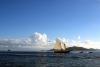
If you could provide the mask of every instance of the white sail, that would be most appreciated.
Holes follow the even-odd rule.
[[[56,43],[54,47],[54,49],[59,50],[66,50],[66,44],[60,40],[58,39],[56,39]]]
[[[59,50],[61,50],[62,49],[61,42],[56,42],[55,47],[54,45],[54,49]]]
[[[60,40],[58,39],[57,38],[56,43],[54,47],[54,52],[57,53],[66,53],[70,51],[68,50],[66,50],[66,44]],[[68,47],[67,46],[67,48],[68,48]]]
[[[58,39],[56,39],[56,43],[54,47],[55,50],[62,50],[61,41]]]

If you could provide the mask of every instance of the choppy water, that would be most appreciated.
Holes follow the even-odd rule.
[[[87,52],[84,53],[72,52],[68,54],[57,54],[50,52],[0,52],[0,67],[100,67],[100,52],[87,53]]]

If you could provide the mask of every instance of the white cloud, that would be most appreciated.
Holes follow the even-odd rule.
[[[100,42],[95,42],[90,40],[86,40],[85,42],[84,40],[85,47],[90,48],[100,49]]]
[[[73,46],[77,46],[87,48],[91,48],[100,49],[100,42],[91,41],[91,40],[79,41],[75,41],[73,40],[72,42]]]
[[[33,34],[30,38],[31,38],[31,42],[35,45],[35,44],[38,45],[47,45],[48,43],[48,38],[46,34],[37,33],[37,32]]]
[[[31,36],[25,39],[0,39],[0,48],[1,50],[5,48],[5,50],[9,49],[16,50],[44,50],[42,49],[46,50],[44,49],[50,49],[50,45],[52,49],[52,46],[51,45],[52,43],[48,43],[48,38],[46,34],[36,33],[38,32],[35,33]]]
[[[78,40],[80,40],[80,36],[78,36]]]
[[[25,51],[30,50],[45,50],[52,49],[54,46],[55,40],[52,41],[51,39],[49,42],[49,39],[45,33],[42,34],[37,32],[35,33],[31,36],[25,39],[0,39],[0,50],[9,50],[7,49],[16,50],[27,50]],[[71,40],[64,38],[56,38],[59,40],[65,43],[67,45],[65,46],[71,47],[72,46],[76,46],[88,48],[93,48],[100,49],[100,42],[95,42],[90,40],[80,41],[80,37],[79,35],[78,40],[79,38],[78,42],[77,40]]]

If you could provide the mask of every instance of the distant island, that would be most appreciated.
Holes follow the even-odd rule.
[[[83,47],[72,46],[74,47],[70,47],[66,49],[74,51],[83,50],[96,50],[92,48],[88,49]]]
[[[83,47],[72,46],[74,47],[70,47],[66,48],[66,50],[75,51],[88,51],[86,50],[92,51],[97,50],[92,48],[88,49]],[[47,50],[50,51],[54,51],[54,49],[49,49],[51,50]]]

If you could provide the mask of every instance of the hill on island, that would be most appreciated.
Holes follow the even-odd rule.
[[[70,47],[66,48],[66,50],[75,51],[84,51],[89,50],[90,51],[97,50],[92,48],[88,49],[83,47],[72,46],[74,47]],[[50,51],[54,51],[54,49],[50,49],[52,50],[48,50]]]
[[[66,49],[69,50],[76,51],[79,50],[96,50],[92,48],[88,49],[83,47],[72,46],[74,47],[70,47]]]

